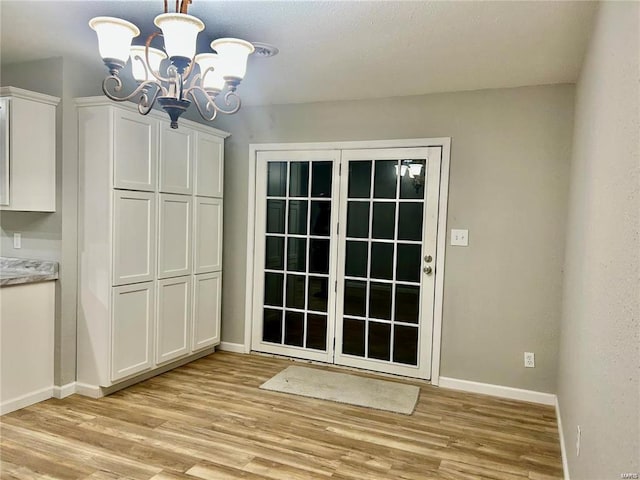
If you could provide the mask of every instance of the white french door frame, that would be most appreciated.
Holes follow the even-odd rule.
[[[248,180],[249,185],[248,192],[247,262],[246,267],[245,308],[244,353],[250,353],[251,349],[252,331],[254,311],[254,281],[256,214],[255,208],[256,196],[256,168],[258,152],[275,151],[351,150],[393,148],[438,147],[442,148],[438,212],[437,249],[435,268],[435,292],[433,310],[433,321],[430,382],[434,385],[439,385],[444,283],[444,272],[447,231],[447,216],[451,137],[431,138],[342,142],[298,143],[282,143],[250,144]]]

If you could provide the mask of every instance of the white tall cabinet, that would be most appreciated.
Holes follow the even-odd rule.
[[[182,119],[178,130],[171,129],[163,111],[141,116],[133,105],[116,105],[101,97],[77,99],[79,122],[79,236],[78,383],[87,389],[116,388],[118,384],[163,370],[210,352],[220,343],[220,327],[222,268],[223,156],[225,132]]]

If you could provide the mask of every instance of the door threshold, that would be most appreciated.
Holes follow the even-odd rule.
[[[432,385],[431,380],[422,379],[383,372],[336,364],[324,362],[277,354],[262,352],[251,350],[249,354],[259,356],[284,360],[288,360],[293,362],[346,371],[350,371],[362,375],[360,376],[382,377],[407,383],[413,383],[417,386]]]

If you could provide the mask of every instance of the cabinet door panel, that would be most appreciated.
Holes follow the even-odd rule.
[[[159,197],[159,245],[158,274],[159,278],[166,278],[191,274],[192,265],[191,250],[191,216],[192,198],[180,195],[162,194]]]
[[[189,344],[188,340],[191,321],[191,277],[179,277],[158,281],[158,316],[157,329],[156,360],[158,364],[173,360],[189,353]]]
[[[148,117],[144,117],[134,112],[116,111],[114,119],[114,187],[117,188],[148,191],[154,191],[156,187],[157,140],[157,121]]]
[[[153,366],[152,351],[152,333],[154,318],[154,282],[147,282],[138,284],[112,288],[112,338],[111,361],[111,381],[116,381],[135,374],[145,371]]]
[[[195,215],[194,219],[195,225],[194,266],[194,273],[203,273],[217,271],[222,269],[222,230],[223,226],[222,222],[223,218],[222,213],[222,200],[197,197],[195,200]]]
[[[223,184],[224,166],[223,162],[224,140],[218,137],[197,132],[197,144],[195,174],[195,194],[199,196],[219,197],[223,197]]]
[[[154,193],[126,191],[114,191],[114,200],[113,237],[114,241],[113,254],[113,285],[119,285],[152,280],[155,275],[155,220],[156,222]]]
[[[192,167],[193,145],[194,132],[183,127],[179,130],[171,129],[167,123],[161,127],[161,131],[160,135],[161,139],[159,169],[159,191],[168,193],[187,194],[191,194],[193,190],[192,181]]]
[[[194,276],[193,323],[192,348],[193,351],[199,350],[212,345],[216,345],[220,343],[221,288],[222,284],[222,276],[220,271],[215,273],[203,274]]]

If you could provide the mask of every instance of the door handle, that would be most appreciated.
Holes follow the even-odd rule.
[[[431,275],[433,271],[433,270],[431,266],[426,266],[423,268],[423,272],[427,275]]]

